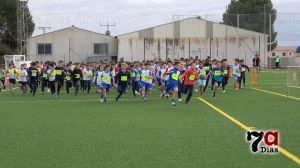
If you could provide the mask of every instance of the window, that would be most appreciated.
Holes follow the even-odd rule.
[[[273,57],[277,55],[276,54],[275,52],[272,52],[272,55]]]
[[[94,54],[100,54],[105,55],[103,54],[108,54],[108,44],[106,43],[97,43],[99,44],[94,44]]]
[[[37,47],[38,55],[52,55],[52,44],[44,43],[42,44],[37,44]]]
[[[282,55],[283,56],[285,57],[286,56],[286,52],[283,52]]]
[[[292,53],[292,52],[290,52],[289,54],[291,57]]]

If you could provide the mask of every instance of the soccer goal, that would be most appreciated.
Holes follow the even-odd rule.
[[[6,68],[8,68],[8,66],[10,63],[14,63],[17,68],[19,68],[21,63],[22,62],[27,61],[24,59],[26,59],[25,55],[4,55],[5,65]]]
[[[287,95],[290,96],[300,97],[300,66],[288,66],[287,69]]]

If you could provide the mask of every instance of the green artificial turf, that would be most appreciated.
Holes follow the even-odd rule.
[[[77,97],[72,95],[68,96],[63,92],[61,98],[55,98],[48,95],[43,96],[39,94],[35,97],[21,95],[18,89],[14,95],[8,96],[3,92],[0,96],[0,168],[93,168],[97,167],[110,168],[193,168],[212,167],[225,168],[272,167],[277,168],[300,167],[296,163],[282,154],[271,155],[251,154],[250,149],[250,144],[246,142],[244,130],[197,99],[199,95],[195,93],[190,105],[178,102],[176,107],[171,107],[168,100],[160,100],[156,88],[147,101],[143,104],[139,98],[134,99],[131,93],[127,93],[117,104],[113,99],[116,95],[115,90],[111,93],[108,104],[100,104],[98,95],[94,92],[89,96],[82,93]],[[209,90],[203,98],[244,124],[260,130],[267,130],[274,129],[280,131],[280,146],[299,157],[300,153],[300,136],[299,132],[300,122],[299,101],[278,96],[249,89],[244,89],[235,94],[231,88],[224,94],[219,92],[216,98],[212,98]]]

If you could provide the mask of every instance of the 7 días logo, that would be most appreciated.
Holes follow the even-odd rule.
[[[247,141],[252,142],[251,149],[252,152],[255,153],[259,152],[265,154],[275,154],[279,152],[279,150],[277,146],[279,145],[279,135],[278,131],[266,131],[268,132],[260,131],[248,131],[247,134],[246,139],[247,137]],[[261,142],[263,139],[264,144],[261,144]]]

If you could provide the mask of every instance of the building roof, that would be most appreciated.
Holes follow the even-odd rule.
[[[206,22],[213,23],[226,26],[234,28],[238,28],[236,27],[232,26],[223,24],[224,23],[220,23],[209,21],[204,19],[199,16],[194,16],[196,17],[191,17],[183,19],[170,22],[154,26],[138,30],[122,34],[118,35],[117,37],[126,35],[134,33],[141,31],[142,31],[153,28],[163,26],[177,22],[178,22],[194,19],[198,19]],[[262,33],[246,29],[240,28],[237,29],[243,30],[251,32],[258,33],[264,35],[264,33]],[[268,36],[267,33],[266,36]]]
[[[105,36],[113,38],[116,38],[112,36],[108,36],[104,34],[88,30],[76,27],[73,25],[70,27],[69,27],[61,29],[54,31],[39,35],[31,37],[32,38],[34,38],[47,35],[61,31],[63,31],[69,29],[77,29],[82,31],[86,31],[91,33],[95,33],[96,34]]]
[[[287,46],[278,46],[273,50],[276,51],[293,51],[295,50],[291,47]]]

